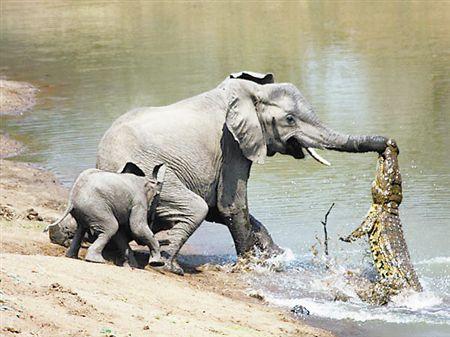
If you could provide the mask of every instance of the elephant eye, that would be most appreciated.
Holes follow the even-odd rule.
[[[288,124],[293,124],[295,123],[295,119],[294,116],[293,116],[290,114],[289,113],[286,117],[286,122],[287,120]]]

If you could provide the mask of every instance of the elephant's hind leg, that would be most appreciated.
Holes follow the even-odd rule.
[[[94,228],[94,229],[99,232],[98,238],[94,242],[88,249],[85,260],[91,262],[102,263],[106,262],[102,255],[103,250],[108,243],[117,232],[119,228],[119,224],[114,216],[110,216],[102,220],[97,222],[90,227]]]
[[[81,246],[82,241],[85,235],[87,229],[83,224],[78,221],[77,222],[77,227],[76,231],[69,248],[66,253],[66,257],[68,257],[77,259],[78,258],[78,254]]]
[[[161,254],[165,261],[164,268],[172,272],[183,275],[184,271],[177,263],[175,259],[179,251],[183,245],[205,219],[209,208],[206,202],[198,195],[191,191],[172,173],[164,184],[161,194],[160,204],[157,209],[156,216],[156,220],[171,224],[171,228],[168,232],[168,236],[169,244],[161,247]]]

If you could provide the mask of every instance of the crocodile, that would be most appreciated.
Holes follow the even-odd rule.
[[[390,139],[384,152],[379,155],[375,179],[371,189],[373,202],[362,224],[349,235],[341,240],[349,243],[367,234],[374,265],[378,277],[376,281],[356,291],[361,299],[373,304],[380,305],[387,304],[391,298],[399,293],[404,289],[411,289],[418,292],[423,290],[412,264],[406,242],[403,233],[402,226],[399,215],[399,206],[402,201],[402,181],[398,161],[399,149],[394,139]]]

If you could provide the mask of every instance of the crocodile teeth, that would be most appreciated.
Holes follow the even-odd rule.
[[[311,156],[312,157],[320,163],[327,166],[330,166],[331,164],[330,162],[323,158],[312,148],[306,148],[307,151]]]

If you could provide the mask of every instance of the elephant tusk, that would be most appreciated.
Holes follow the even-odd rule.
[[[56,224],[50,224],[48,225],[47,225],[43,231],[45,233],[49,231],[49,229],[54,227],[58,225]]]
[[[331,164],[330,162],[323,158],[312,148],[306,148],[307,151],[311,156],[312,157],[320,163],[327,166],[330,166]]]

